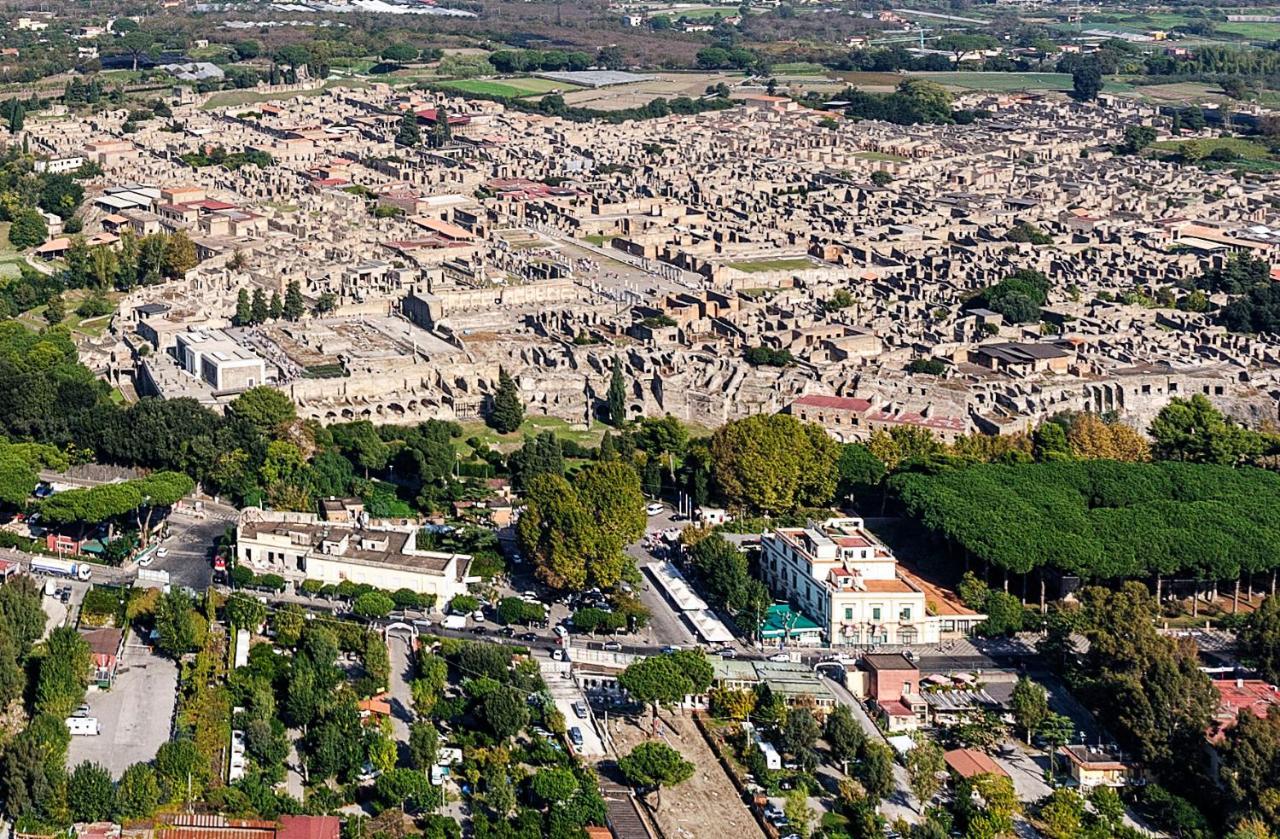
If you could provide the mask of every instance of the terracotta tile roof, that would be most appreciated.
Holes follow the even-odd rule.
[[[944,758],[948,767],[958,775],[964,778],[970,778],[983,774],[989,774],[1008,777],[1007,773],[989,756],[982,752],[970,749],[956,749],[945,753]]]

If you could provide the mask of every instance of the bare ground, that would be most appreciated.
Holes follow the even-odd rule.
[[[694,775],[687,781],[672,789],[663,789],[659,809],[650,811],[668,839],[700,839],[704,837],[727,836],[736,839],[763,839],[764,834],[697,728],[692,717],[665,713],[660,717],[659,735],[696,767]],[[619,754],[625,754],[646,739],[650,717],[646,713],[636,718],[609,718],[610,733]],[[651,795],[649,805],[658,803]]]

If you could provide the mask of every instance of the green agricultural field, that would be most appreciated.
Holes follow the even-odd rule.
[[[1214,22],[1215,32],[1237,35],[1248,39],[1268,42],[1280,39],[1280,23],[1262,22]]]
[[[1206,168],[1266,172],[1280,171],[1280,160],[1263,144],[1246,139],[1231,137],[1177,141],[1164,141],[1153,144],[1152,148],[1158,155],[1162,152],[1172,155],[1182,153],[1189,145],[1197,148],[1200,154],[1199,165]],[[1234,154],[1235,158],[1224,160],[1216,160],[1210,159],[1212,155],[1221,150],[1227,150]]]
[[[563,82],[531,77],[520,77],[511,79],[491,80],[466,79],[441,82],[438,86],[464,93],[468,93],[516,98],[544,94],[556,91],[577,90],[577,86]]]
[[[748,273],[758,273],[775,271],[798,270],[806,270],[816,267],[813,262],[804,258],[784,258],[768,260],[756,260],[728,263],[730,268]]]
[[[946,86],[978,90],[1005,91],[1032,90],[1070,90],[1072,86],[1071,74],[1046,72],[1001,72],[959,71],[957,72],[919,73],[911,74],[913,78],[921,78]]]
[[[791,62],[773,65],[772,70],[775,75],[784,76],[813,76],[822,75],[827,72],[826,68],[819,64],[808,62]]]

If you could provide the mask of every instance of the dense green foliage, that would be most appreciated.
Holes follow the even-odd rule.
[[[974,557],[1010,572],[1022,574],[1043,566],[1097,580],[1191,573],[1212,579],[1230,579],[1242,573],[1280,568],[1280,475],[1256,469],[1170,463],[1116,463],[1107,460],[1019,465],[982,464],[930,474],[901,474],[888,479],[907,510],[925,526]]]
[[[1044,275],[1036,271],[1022,269],[1015,272],[1007,278],[988,288],[966,302],[966,309],[987,308],[1000,314],[1008,321],[1014,323],[1034,322],[1039,320],[1041,307],[1045,305],[1050,284]]]

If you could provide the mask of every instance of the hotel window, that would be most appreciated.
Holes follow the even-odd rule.
[[[872,608],[872,621],[881,621],[881,607],[877,606]]]
[[[850,621],[853,617],[853,609],[851,607],[844,609],[845,615],[845,620]]]
[[[911,607],[905,607],[900,610],[900,620],[907,621],[911,620]]]

